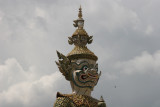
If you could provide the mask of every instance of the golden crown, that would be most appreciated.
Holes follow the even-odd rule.
[[[68,42],[71,46],[73,44],[75,45],[74,49],[66,56],[71,60],[76,59],[91,59],[97,61],[98,59],[98,58],[93,52],[88,49],[86,45],[89,44],[91,44],[93,40],[92,37],[94,36],[89,36],[85,30],[84,28],[83,30],[84,25],[84,21],[82,17],[82,9],[80,6],[79,10],[78,19],[76,20],[74,20],[74,27],[78,27],[71,37],[67,37],[69,38]]]

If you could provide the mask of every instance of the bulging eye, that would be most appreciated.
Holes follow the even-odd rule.
[[[89,68],[87,66],[83,66],[83,71],[87,70]]]

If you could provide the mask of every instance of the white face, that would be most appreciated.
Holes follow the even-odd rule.
[[[82,21],[78,21],[78,27],[83,27],[84,26],[84,22]]]
[[[96,61],[87,59],[78,59],[80,60],[76,60],[71,62],[72,64],[72,68],[74,68],[73,72],[72,73],[72,80],[73,84],[80,88],[88,88],[92,90],[93,90],[94,87],[97,83],[99,79],[100,75],[100,72],[98,75],[98,63],[97,65]]]

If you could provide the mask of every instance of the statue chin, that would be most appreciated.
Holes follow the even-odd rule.
[[[75,94],[84,95],[91,96],[91,91],[94,89],[92,88],[93,89],[87,88],[83,88],[77,87],[72,81],[70,82],[72,89],[72,93]]]

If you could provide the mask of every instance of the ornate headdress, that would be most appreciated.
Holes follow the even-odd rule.
[[[84,21],[82,17],[82,10],[80,6],[79,10],[78,19],[76,20],[74,20],[74,27],[78,27],[71,37],[67,37],[69,38],[68,42],[70,45],[74,44],[75,46],[73,50],[66,56],[62,54],[57,51],[58,57],[59,57],[59,61],[55,63],[57,64],[60,71],[65,77],[67,80],[71,80],[70,72],[72,69],[72,67],[70,65],[71,61],[77,59],[90,59],[96,61],[98,60],[98,58],[93,52],[88,49],[86,45],[89,44],[91,44],[93,40],[92,37],[94,36],[89,36],[85,30],[84,28],[83,30],[84,22]]]
[[[70,60],[75,59],[91,59],[96,61],[98,58],[93,52],[88,49],[86,45],[89,44],[91,44],[93,40],[92,37],[94,36],[89,36],[85,30],[84,28],[83,30],[84,22],[84,21],[82,17],[82,10],[80,6],[79,11],[78,17],[80,17],[76,20],[74,20],[74,27],[78,27],[71,37],[67,37],[69,38],[68,42],[70,45],[74,44],[75,46],[74,48],[67,56]]]
[[[97,83],[101,74],[101,70],[99,74],[98,71],[98,64],[95,62],[99,59],[98,58],[93,52],[88,49],[86,45],[89,44],[91,44],[93,40],[92,37],[94,36],[89,36],[83,27],[84,27],[84,21],[82,17],[82,10],[80,6],[79,10],[78,19],[76,20],[74,20],[74,27],[78,27],[71,37],[67,37],[69,38],[68,42],[70,45],[74,44],[75,46],[73,50],[66,56],[62,54],[57,51],[57,54],[59,58],[58,62],[56,62],[61,73],[65,76],[66,80],[69,80],[71,84],[72,90],[72,94],[65,94],[67,95],[59,94],[58,92],[57,97],[58,97],[54,106],[55,107],[66,106],[82,106],[102,107],[106,107],[106,105],[102,97],[100,101],[99,101],[91,97],[90,98],[91,92]],[[91,60],[86,60],[86,59],[90,59]]]

